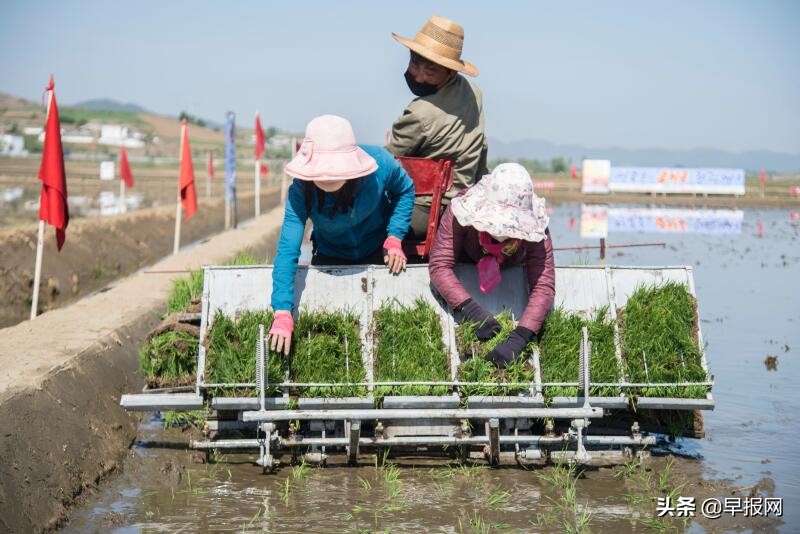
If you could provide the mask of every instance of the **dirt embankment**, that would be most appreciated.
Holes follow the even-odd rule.
[[[164,259],[157,267],[163,274],[138,273],[121,280],[107,291],[96,293],[70,305],[0,331],[0,419],[3,428],[0,437],[3,460],[0,464],[0,532],[38,532],[56,528],[64,522],[70,506],[105,475],[121,464],[136,433],[138,418],[124,411],[119,405],[120,395],[140,389],[142,379],[137,376],[137,350],[149,330],[157,324],[173,281],[182,271],[224,261],[245,250],[265,255],[273,249],[282,220],[282,209],[276,208],[244,227],[211,237],[207,242]]]
[[[65,521],[68,507],[80,494],[96,486],[100,479],[118,466],[136,435],[139,420],[120,409],[119,400],[121,394],[141,387],[141,378],[135,375],[137,343],[158,320],[153,315],[150,321],[143,321],[120,328],[115,340],[97,342],[67,364],[48,375],[37,389],[28,389],[0,404],[0,419],[3,423],[3,431],[0,441],[4,455],[3,466],[0,470],[0,530],[7,532],[28,532],[55,529]]]
[[[67,231],[67,240],[61,252],[57,252],[52,227],[46,230],[39,301],[39,313],[60,307],[104,287],[112,281],[153,263],[171,252],[173,247],[175,206],[166,206],[158,208],[144,209],[122,215],[99,219],[78,219],[71,221]],[[0,327],[12,325],[29,318],[32,293],[36,243],[36,225],[32,224],[0,232],[0,295],[4,296],[4,304],[0,309]],[[220,198],[200,199],[198,213],[188,221],[183,221],[181,231],[181,244],[186,245],[224,230],[224,200]],[[262,193],[262,212],[266,212],[279,202],[279,190],[271,189]],[[239,216],[252,217],[254,195],[240,195],[239,202]]]

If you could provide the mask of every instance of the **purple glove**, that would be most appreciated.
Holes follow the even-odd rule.
[[[484,341],[491,339],[500,332],[501,326],[493,316],[476,302],[471,298],[460,305],[459,309],[466,319],[477,324],[476,334],[479,340]]]
[[[486,356],[487,360],[492,361],[498,369],[503,369],[510,363],[520,354],[521,354],[526,346],[535,336],[533,332],[523,327],[517,326],[511,333],[506,340],[501,343]]]

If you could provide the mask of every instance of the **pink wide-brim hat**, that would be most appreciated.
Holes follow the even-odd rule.
[[[516,238],[531,242],[539,242],[546,239],[545,231],[549,223],[545,200],[535,194],[532,178],[524,167],[516,163],[503,163],[495,168],[491,174],[484,176],[463,194],[451,199],[451,208],[454,216],[462,226],[470,226],[481,232],[486,232],[496,237]]]
[[[285,167],[286,174],[294,178],[311,181],[336,181],[353,179],[368,175],[376,171],[378,167],[377,162],[356,144],[355,136],[350,121],[334,115],[322,115],[311,120],[307,126],[304,140],[296,155]]]

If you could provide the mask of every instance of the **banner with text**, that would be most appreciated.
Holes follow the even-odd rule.
[[[743,169],[700,168],[621,167],[611,167],[608,188],[612,192],[676,193],[707,194],[722,194],[745,195],[745,174]]]

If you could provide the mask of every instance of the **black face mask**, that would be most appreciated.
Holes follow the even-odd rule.
[[[416,82],[412,75],[407,70],[404,75],[407,84],[411,92],[418,97],[422,97],[431,95],[437,92],[438,89],[436,85],[432,84]]]

